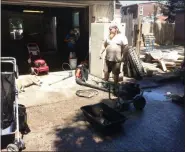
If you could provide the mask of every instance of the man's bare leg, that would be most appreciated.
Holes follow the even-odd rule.
[[[119,75],[115,74],[117,75],[114,74],[114,83],[117,84],[118,84],[119,80]]]
[[[104,81],[108,81],[109,79],[109,77],[110,73],[106,72],[104,74]]]

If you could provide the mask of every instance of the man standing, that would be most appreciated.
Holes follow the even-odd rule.
[[[128,49],[128,41],[126,37],[127,36],[121,35],[121,34],[119,30],[117,25],[115,24],[111,24],[109,28],[109,35],[105,40],[103,46],[103,50],[101,50],[100,54],[100,58],[102,58],[102,55],[104,51],[106,51],[104,69],[104,80],[107,81],[109,80],[110,73],[112,72],[114,75],[114,83],[117,84],[119,80],[119,76],[120,72],[121,62],[123,62],[125,56]]]

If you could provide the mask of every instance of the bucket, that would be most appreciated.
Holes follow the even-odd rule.
[[[77,59],[75,58],[71,59],[69,59],[69,64],[72,70],[76,68],[77,66]]]

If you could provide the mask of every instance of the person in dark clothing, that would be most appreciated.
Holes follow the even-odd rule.
[[[71,51],[73,55],[73,57],[76,57],[76,37],[74,31],[75,30],[70,30],[70,31],[69,35],[68,33],[65,39],[64,40],[65,43],[66,41],[68,49],[68,50],[69,55]]]

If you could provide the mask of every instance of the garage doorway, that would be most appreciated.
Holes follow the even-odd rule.
[[[80,35],[76,45],[76,52],[78,59],[78,63],[87,59],[88,61],[89,47],[89,7],[84,8],[62,7],[61,8],[47,7],[26,6],[10,5],[2,5],[2,52],[2,56],[11,56],[16,58],[18,65],[20,74],[28,74],[29,72],[28,56],[27,44],[31,42],[35,42],[38,44],[41,54],[42,58],[45,59],[49,66],[51,71],[62,71],[62,63],[68,62],[69,56],[67,45],[64,41],[65,37],[69,33],[70,29],[76,29]]]

